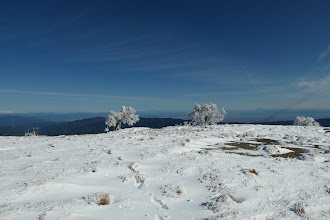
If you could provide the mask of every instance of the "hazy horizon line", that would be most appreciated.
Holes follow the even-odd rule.
[[[0,114],[48,114],[82,114],[82,113],[86,114],[90,114],[107,113],[111,111],[95,111],[91,112],[87,111],[83,111],[65,112],[19,112],[3,110],[0,110]],[[303,108],[291,109],[293,108],[287,109],[282,108],[274,109],[267,109],[259,108],[257,109],[226,109],[226,111],[272,111],[276,110],[281,111],[324,111],[330,111],[330,109],[320,108],[316,109],[308,108]],[[166,110],[158,109],[156,110],[135,110],[138,112],[189,112],[193,110]]]

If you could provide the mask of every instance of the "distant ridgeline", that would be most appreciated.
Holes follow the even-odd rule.
[[[62,135],[73,135],[88,134],[92,134],[103,133],[105,128],[105,117],[94,117],[96,118],[91,118],[61,123],[50,122],[44,126],[41,124],[36,122],[35,124],[31,123],[26,124],[22,123],[15,124],[12,126],[4,122],[5,126],[0,126],[0,135],[13,135],[15,128],[15,135],[19,136],[23,136],[28,129],[37,128],[38,126],[38,133],[41,135],[47,135],[51,136]],[[180,119],[166,118],[140,118],[140,121],[132,126],[123,125],[122,128],[135,127],[139,127],[160,128],[182,124],[185,120]],[[13,124],[12,120],[9,124],[12,124]]]
[[[31,117],[9,116],[0,116],[0,135],[6,135],[6,136],[14,134],[18,136],[24,136],[28,129],[38,128],[38,133],[41,135],[57,136],[58,135],[71,135],[92,134],[103,133],[105,128],[105,117],[98,117],[90,118],[68,122],[58,122],[46,121],[39,119]],[[181,119],[165,118],[140,118],[140,121],[132,126],[130,127],[139,127],[160,128],[177,125],[183,124],[186,120]],[[293,120],[286,121],[265,122],[255,123],[249,123],[252,124],[279,125],[293,125]],[[320,123],[324,127],[330,127],[330,117],[325,119],[317,119],[316,121]],[[228,124],[241,124],[243,123],[237,122],[231,122]],[[123,125],[122,128],[127,128],[130,126]],[[226,124],[226,121],[225,121],[220,124]]]

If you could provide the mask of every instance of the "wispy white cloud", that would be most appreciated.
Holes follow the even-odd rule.
[[[35,91],[30,91],[16,90],[4,89],[0,89],[0,93],[11,93],[22,94],[41,95],[59,96],[76,97],[95,98],[107,98],[116,99],[135,100],[155,100],[152,98],[139,97],[121,96],[101,95],[93,94],[84,94],[66,93],[49,92]]]
[[[300,87],[303,87],[307,89],[307,91],[311,92],[320,93],[328,91],[330,91],[330,75],[324,77],[319,79],[320,80],[310,81],[302,80],[297,83],[296,85]]]
[[[78,55],[76,51],[65,54],[65,59],[71,62],[108,62],[113,63],[112,68],[119,68],[120,70],[131,71],[165,71],[183,68],[190,68],[202,65],[209,65],[216,62],[213,58],[206,55],[201,56],[195,54],[193,46],[189,45],[181,45],[180,47],[168,48],[162,46],[168,44],[166,39],[156,40],[146,36],[139,38],[130,40],[114,41],[105,45],[94,45],[89,48],[82,48]],[[120,63],[125,63],[125,65],[120,65]]]
[[[240,92],[222,92],[206,93],[201,93],[187,94],[183,95],[186,96],[208,96],[225,95],[236,95],[253,94],[258,94],[263,93],[265,92],[257,91],[242,91]]]
[[[318,58],[318,62],[322,61],[323,60],[330,55],[330,45],[329,45],[324,52],[322,52]]]

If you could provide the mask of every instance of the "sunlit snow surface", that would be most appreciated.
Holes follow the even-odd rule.
[[[127,219],[254,219],[330,219],[330,132],[321,127],[272,126],[253,125],[221,125],[205,127],[170,127],[162,129],[134,128],[101,134],[93,135],[46,137],[0,137],[0,219]],[[286,154],[293,157],[281,157]],[[110,204],[104,204],[107,199]]]

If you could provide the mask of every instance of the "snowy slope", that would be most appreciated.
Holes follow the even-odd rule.
[[[330,219],[330,132],[321,127],[272,126],[253,125],[221,125],[205,127],[169,127],[162,129],[134,128],[104,134],[92,135],[48,137],[44,136],[32,137],[0,137],[0,219],[154,219],[324,219]]]

